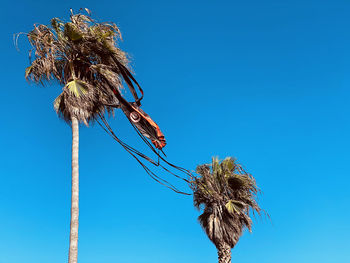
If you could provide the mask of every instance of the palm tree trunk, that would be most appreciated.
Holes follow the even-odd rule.
[[[77,118],[72,117],[72,178],[71,201],[71,211],[70,232],[69,255],[69,263],[77,263],[78,249],[78,236],[79,214],[79,164],[78,160],[79,154],[79,124]]]
[[[231,263],[231,248],[228,244],[224,243],[222,243],[217,246],[218,252],[218,257],[219,263]]]

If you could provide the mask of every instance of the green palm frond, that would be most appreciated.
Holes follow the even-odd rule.
[[[74,95],[77,97],[79,97],[83,95],[87,94],[88,90],[88,84],[80,80],[75,80],[68,82],[65,87],[66,88]]]
[[[73,23],[69,22],[64,24],[64,36],[68,38],[68,40],[73,41],[73,42],[76,41],[81,40],[83,37],[83,32],[81,32],[77,26]]]
[[[246,205],[242,202],[237,200],[230,200],[224,205],[231,214],[236,214],[234,213],[240,214],[244,209]]]

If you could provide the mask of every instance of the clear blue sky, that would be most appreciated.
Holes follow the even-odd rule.
[[[24,79],[24,69],[28,64],[26,39],[19,41],[20,53],[15,50],[12,40],[12,33],[29,31],[34,23],[48,23],[51,17],[68,17],[69,8],[88,7],[99,20],[117,22],[125,40],[120,46],[131,54],[137,78],[145,90],[143,107],[160,126],[167,139],[166,151],[171,161],[193,170],[197,164],[209,162],[212,156],[236,156],[255,177],[264,194],[260,198],[261,205],[270,213],[272,221],[256,219],[252,234],[246,232],[232,253],[232,262],[249,263],[311,263],[350,262],[349,238],[350,232],[349,192],[350,174],[350,123],[349,93],[350,79],[350,1],[295,0],[281,1],[75,1],[5,1],[1,5],[1,102],[0,143],[1,147],[0,222],[0,263],[61,263],[67,260],[70,202],[70,184],[71,132],[69,126],[57,118],[52,106],[53,99],[61,92],[58,86],[45,88],[29,85]],[[152,181],[132,158],[97,126],[82,127],[80,141],[80,216],[79,263],[118,263],[173,263],[177,262],[206,263],[217,262],[216,250],[195,220],[199,214],[193,207],[191,197],[178,195]],[[141,142],[120,113],[110,123],[131,145],[140,146]]]

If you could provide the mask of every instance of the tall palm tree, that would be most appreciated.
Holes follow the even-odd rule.
[[[194,176],[191,182],[194,198],[194,206],[198,209],[203,209],[203,213],[198,218],[199,222],[209,238],[217,248],[219,263],[231,263],[231,250],[236,244],[242,234],[243,229],[248,228],[251,232],[252,222],[250,216],[250,212],[255,211],[260,214],[261,210],[256,201],[256,196],[259,191],[254,178],[249,174],[238,164],[234,158],[229,157],[220,162],[217,158],[213,158],[211,164],[199,165],[196,170],[197,176]]]
[[[115,105],[119,103],[114,94],[118,90],[122,89],[122,80],[131,82],[126,75],[131,73],[127,70],[129,62],[126,53],[117,47],[117,43],[121,37],[118,27],[111,23],[98,23],[91,18],[87,9],[88,15],[71,13],[69,22],[64,22],[57,18],[52,18],[50,27],[44,24],[34,25],[34,29],[26,34],[32,47],[30,54],[34,59],[26,70],[25,75],[26,79],[35,83],[44,84],[54,81],[58,82],[63,88],[62,92],[54,102],[54,107],[60,117],[70,124],[72,129],[72,189],[69,257],[69,263],[76,263],[78,247],[79,187],[79,166],[78,162],[79,142],[79,123],[83,123],[87,126],[92,121],[103,115],[105,111],[113,114],[113,108],[107,105]],[[137,98],[135,90],[132,91]]]

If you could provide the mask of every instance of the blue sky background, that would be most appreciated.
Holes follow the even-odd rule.
[[[0,194],[0,263],[61,263],[67,260],[69,230],[71,135],[70,127],[56,117],[52,103],[61,90],[58,86],[43,88],[28,84],[24,79],[24,69],[28,64],[26,39],[22,38],[19,43],[20,53],[15,50],[12,40],[13,33],[29,31],[34,23],[48,23],[51,17],[68,17],[70,8],[88,7],[100,21],[114,21],[119,25],[124,38],[121,47],[130,53],[137,78],[145,90],[143,108],[159,124],[167,139],[166,151],[170,160],[190,169],[210,161],[211,156],[235,156],[256,178],[263,193],[259,202],[271,215],[271,221],[257,218],[251,235],[246,231],[232,254],[232,262],[289,263],[317,263],[350,262],[349,237],[350,231],[349,192],[350,174],[349,107],[350,91],[350,1],[315,1],[106,1],[12,1],[4,0],[0,12],[2,23],[0,28],[2,59],[0,70],[2,76],[0,110],[2,114],[0,144],[1,175]],[[193,207],[191,197],[178,195],[151,180],[138,164],[97,125],[87,128],[82,126],[80,136],[80,210],[79,263],[117,262],[130,263],[179,262],[204,263],[217,262],[216,250],[195,220],[199,214]],[[123,116],[119,112],[110,123],[131,145],[142,147],[141,142]]]

